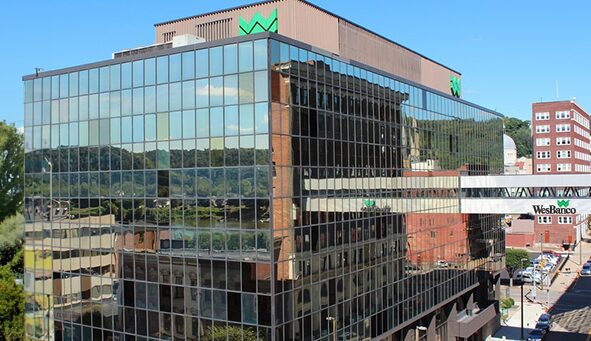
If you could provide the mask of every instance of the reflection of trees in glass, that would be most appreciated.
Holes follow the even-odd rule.
[[[259,337],[256,332],[253,328],[233,326],[232,325],[224,326],[215,325],[207,328],[204,338],[205,341],[223,340],[234,341],[258,341],[263,339]]]

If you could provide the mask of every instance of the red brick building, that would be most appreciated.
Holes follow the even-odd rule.
[[[532,103],[532,114],[533,174],[562,174],[591,173],[590,120],[590,115],[573,100],[561,101]],[[565,242],[572,243],[578,239],[580,234],[577,228],[583,225],[584,217],[580,215],[567,215],[563,216],[555,215],[544,216],[539,214],[535,219],[534,228],[536,236],[544,235],[544,242],[551,243],[561,243]],[[537,237],[537,241],[542,237]]]

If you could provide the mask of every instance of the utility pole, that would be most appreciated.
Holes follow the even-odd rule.
[[[541,290],[543,290],[544,286],[543,282],[544,282],[543,278],[543,273],[541,265],[541,262],[543,258],[542,256],[543,254],[543,240],[544,234],[542,233],[540,233],[540,259],[539,257],[540,262],[538,262],[538,266],[540,269],[540,280]],[[534,277],[534,287],[535,285],[535,275]]]

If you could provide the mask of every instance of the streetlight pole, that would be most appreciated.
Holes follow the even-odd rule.
[[[427,327],[421,326],[417,326],[415,329],[415,341],[419,341],[420,335],[420,331],[427,331]]]
[[[582,262],[582,240],[583,242],[582,234],[583,228],[582,230],[582,225],[579,225],[579,231],[580,236],[579,245],[579,258],[580,258],[579,263],[580,265],[584,264]]]
[[[329,325],[331,321],[332,322],[333,328],[333,341],[337,341],[336,324],[336,319],[333,317],[329,316],[325,318],[327,319],[325,320],[329,321]],[[329,328],[330,330],[330,327]]]
[[[524,302],[523,297],[524,299],[523,290],[523,276],[522,274],[521,287],[521,310],[521,336],[520,340],[524,340],[524,305],[523,307]],[[523,263],[524,261],[528,261],[530,259],[524,258],[523,257],[520,261],[521,266],[523,272]],[[534,274],[534,283],[535,281],[535,272]]]
[[[49,206],[50,210],[49,211],[49,222],[52,222],[53,214],[53,192],[52,179],[53,167],[51,161],[48,160],[47,157],[43,157],[47,163],[49,167],[50,188],[49,197],[50,195],[49,202],[50,200]]]
[[[540,256],[539,260],[541,261],[543,259],[542,254],[543,256],[543,233],[540,233]],[[542,263],[538,262],[538,267],[540,267],[540,278],[541,290],[545,289],[544,288],[543,279],[543,273],[542,269],[540,265]],[[535,284],[535,274],[534,276],[534,286]]]

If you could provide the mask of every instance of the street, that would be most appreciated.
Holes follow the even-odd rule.
[[[546,340],[553,341],[565,340],[574,341],[587,341],[591,339],[591,277],[579,277],[558,300],[550,311],[554,319],[554,329],[547,336]]]

